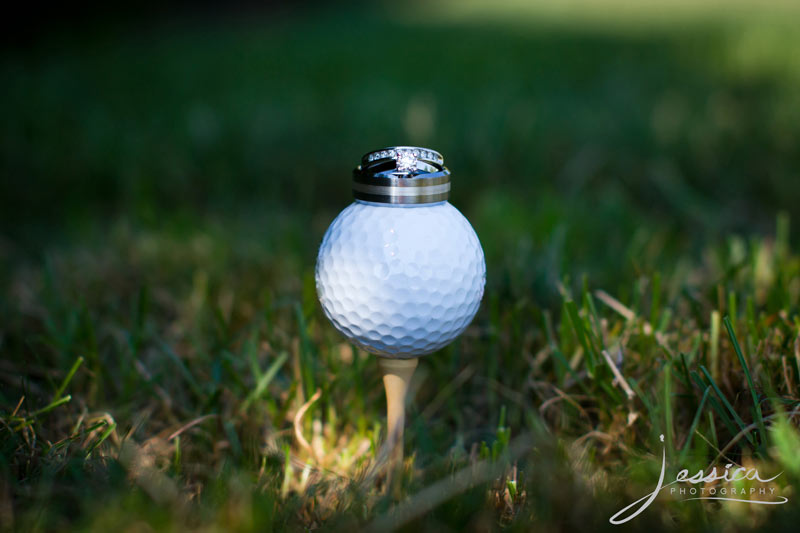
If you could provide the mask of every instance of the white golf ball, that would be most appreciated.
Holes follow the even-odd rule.
[[[483,295],[486,269],[483,251],[477,236],[467,219],[448,202],[406,206],[378,204],[357,200],[338,215],[327,231],[319,250],[316,268],[316,288],[325,314],[341,333],[365,350],[385,357],[408,358],[427,354],[442,348],[463,332],[476,313]]]

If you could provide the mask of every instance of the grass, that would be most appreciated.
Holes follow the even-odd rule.
[[[11,530],[127,530],[412,529],[604,529],[613,513],[654,489],[665,449],[668,481],[683,467],[695,471],[732,464],[758,468],[789,505],[761,506],[709,501],[682,502],[666,493],[628,525],[642,530],[796,528],[800,397],[800,255],[797,251],[799,140],[797,37],[768,12],[715,18],[704,11],[636,29],[643,13],[613,22],[521,13],[512,1],[508,12],[485,22],[440,6],[427,21],[352,10],[154,23],[147,28],[97,27],[79,37],[58,33],[30,49],[7,49],[2,57],[0,156],[0,354],[0,528]],[[487,253],[486,297],[473,324],[457,342],[421,361],[412,389],[406,433],[406,467],[396,492],[370,474],[383,438],[383,393],[374,359],[345,342],[326,321],[316,301],[313,273],[316,248],[327,225],[349,201],[348,172],[363,151],[399,140],[440,148],[453,172],[453,201],[472,221]]]

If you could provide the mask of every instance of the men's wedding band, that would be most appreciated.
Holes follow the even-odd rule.
[[[355,198],[364,201],[389,204],[424,204],[435,203],[448,200],[450,187],[450,172],[445,168],[439,172],[431,173],[424,173],[409,177],[387,175],[381,176],[363,172],[360,166],[354,170],[352,190]]]

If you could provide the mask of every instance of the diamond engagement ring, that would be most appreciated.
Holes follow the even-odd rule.
[[[434,172],[440,170],[443,166],[443,158],[441,154],[433,150],[418,147],[404,146],[397,146],[367,153],[362,159],[362,168],[367,169],[379,165],[394,161],[396,166],[397,171],[409,173],[418,170],[422,170],[426,172]]]
[[[385,204],[427,204],[445,201],[449,198],[450,184],[450,172],[443,164],[443,157],[438,152],[423,148],[402,146],[367,153],[362,159],[362,164],[353,170],[353,192],[356,200]]]
[[[390,160],[387,162],[369,167],[363,170],[374,176],[385,176],[404,177],[408,178],[426,174],[439,172],[445,167],[436,166],[417,160],[413,162],[401,163],[396,164]]]

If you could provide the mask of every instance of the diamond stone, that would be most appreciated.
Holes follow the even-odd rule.
[[[399,151],[397,154],[397,170],[403,172],[407,172],[411,171],[416,170],[417,166],[417,158],[415,154],[409,151]]]

